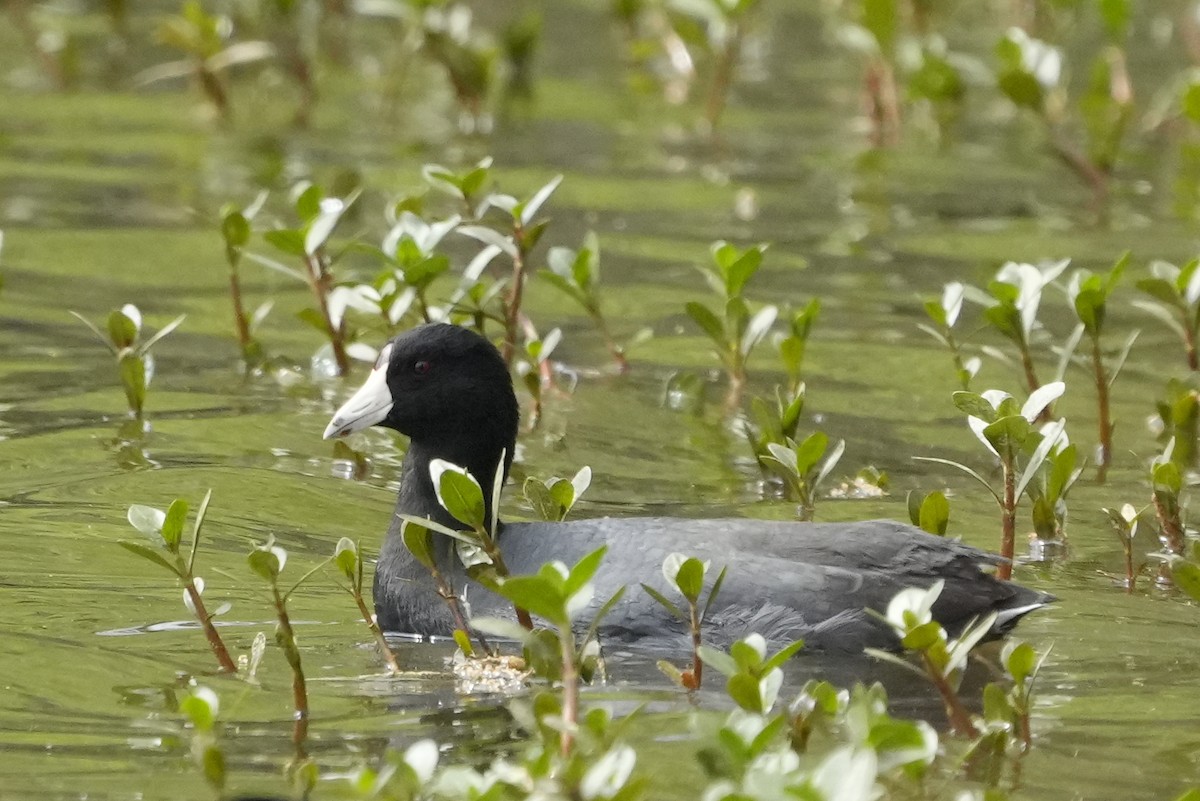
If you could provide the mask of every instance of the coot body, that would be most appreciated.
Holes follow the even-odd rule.
[[[804,638],[808,650],[855,653],[866,647],[896,647],[894,634],[866,610],[884,610],[894,594],[905,587],[926,587],[941,579],[945,586],[932,614],[953,635],[973,619],[998,612],[993,634],[1002,636],[1023,615],[1051,600],[1048,595],[994,578],[987,570],[1001,558],[952,540],[933,536],[908,525],[884,520],[843,523],[817,523],[653,517],[502,523],[498,541],[512,574],[533,573],[544,563],[556,560],[569,565],[600,546],[609,546],[596,580],[595,607],[624,584],[630,588],[602,624],[601,641],[674,649],[688,642],[683,626],[637,585],[643,581],[672,598],[660,568],[668,553],[678,552],[728,567],[727,577],[706,624],[705,641],[722,646],[755,631],[774,643]],[[439,504],[428,472],[431,460],[442,459],[466,468],[481,484],[490,504],[492,478],[502,454],[510,466],[519,422],[519,410],[508,371],[494,345],[470,330],[446,324],[429,324],[401,334],[388,343],[363,387],[338,410],[325,433],[326,439],[381,424],[409,436],[396,509],[375,572],[374,597],[379,624],[387,631],[448,636],[455,626],[426,569],[410,556],[400,537],[401,514],[429,517],[448,526],[460,527]],[[446,538],[436,537],[441,567],[474,615],[512,616],[512,605],[467,579]]]

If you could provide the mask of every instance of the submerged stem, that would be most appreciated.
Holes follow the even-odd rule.
[[[1004,492],[1002,502],[1002,532],[1001,555],[1005,561],[998,565],[996,574],[998,579],[1005,580],[1011,579],[1015,542],[1016,508],[1017,502],[1015,490],[1016,486],[1015,466],[1007,461],[1003,461],[1002,467],[1004,486]]]
[[[387,663],[389,671],[395,675],[401,672],[395,655],[366,604],[361,592],[355,591],[353,595],[364,621],[374,637],[381,653]]]
[[[1093,345],[1093,363],[1098,402],[1099,452],[1097,463],[1097,482],[1104,483],[1111,460],[1112,448],[1112,427],[1110,405],[1108,376],[1103,363],[1099,337],[1095,335],[1092,339]]]

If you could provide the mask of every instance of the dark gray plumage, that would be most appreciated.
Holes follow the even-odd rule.
[[[866,647],[896,647],[895,637],[865,610],[883,611],[894,594],[905,587],[926,587],[941,578],[946,586],[932,612],[953,636],[972,619],[997,611],[996,636],[1005,633],[1019,617],[1052,599],[1048,595],[996,579],[984,571],[1000,558],[952,540],[935,537],[905,524],[881,520],[846,523],[773,522],[744,519],[606,518],[555,523],[514,523],[501,525],[500,545],[512,573],[530,573],[549,560],[570,564],[604,544],[609,549],[596,581],[596,607],[622,584],[630,585],[625,597],[606,619],[600,635],[607,640],[673,648],[688,643],[684,629],[637,585],[642,581],[672,597],[659,568],[666,554],[678,552],[728,566],[728,575],[705,629],[705,640],[721,646],[755,631],[775,643],[802,638],[810,649],[857,652]],[[483,484],[486,498],[502,450],[511,459],[520,415],[508,371],[493,345],[473,332],[455,326],[437,324],[418,327],[391,340],[367,385],[336,414],[325,436],[340,435],[377,423],[409,435],[396,511],[456,525],[438,503],[428,473],[429,462],[437,457],[465,467]],[[379,623],[385,630],[444,635],[452,631],[451,617],[425,569],[414,561],[399,537],[400,519],[394,516],[376,568],[374,596]],[[511,615],[510,605],[477,585],[469,585],[464,594],[473,614]],[[443,541],[440,563],[457,588],[467,585],[465,574]]]

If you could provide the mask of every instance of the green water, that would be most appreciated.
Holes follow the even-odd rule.
[[[900,145],[873,153],[859,125],[858,61],[831,42],[824,13],[781,0],[769,6],[760,32],[762,77],[739,84],[719,144],[692,133],[693,112],[627,89],[618,38],[592,3],[549,2],[534,103],[500,120],[490,139],[459,138],[446,92],[426,92],[390,111],[366,101],[372,80],[330,68],[309,130],[290,128],[291,91],[253,78],[235,84],[235,122],[222,130],[198,112],[198,95],[179,85],[136,91],[129,76],[167,56],[150,48],[107,56],[101,15],[70,10],[65,23],[80,34],[86,63],[112,63],[70,94],[46,89],[18,33],[0,22],[0,274],[0,799],[207,799],[174,703],[193,675],[219,690],[235,791],[279,791],[290,748],[289,680],[281,654],[269,651],[258,688],[210,675],[212,660],[170,581],[114,544],[130,534],[125,508],[215,492],[201,568],[210,602],[232,601],[224,636],[239,653],[272,624],[266,598],[243,564],[250,543],[274,534],[299,566],[322,560],[343,535],[376,549],[392,507],[402,442],[377,429],[354,442],[374,458],[368,480],[339,479],[321,432],[350,385],[286,369],[246,379],[236,359],[216,214],[222,203],[351,169],[365,177],[363,225],[377,226],[385,196],[417,187],[423,162],[466,163],[492,153],[504,188],[524,193],[560,172],[567,177],[552,202],[551,243],[575,246],[590,227],[601,235],[607,310],[619,337],[650,325],[657,336],[634,353],[628,377],[583,377],[573,393],[552,394],[541,427],[521,439],[525,470],[542,476],[592,465],[596,481],[575,514],[789,517],[790,505],[764,495],[739,434],[720,415],[721,387],[705,345],[682,311],[706,290],[695,271],[714,237],[773,244],[752,296],[795,307],[820,296],[824,307],[806,362],[810,410],[830,436],[848,440],[841,473],[872,463],[892,477],[889,498],[820,502],[818,519],[903,518],[905,490],[953,489],[953,532],[985,548],[998,544],[996,509],[981,488],[911,456],[936,455],[988,466],[948,398],[956,387],[948,358],[918,328],[922,303],[950,279],[983,284],[1002,261],[1066,257],[1099,269],[1128,247],[1138,259],[1187,260],[1197,248],[1195,220],[1183,218],[1171,146],[1148,135],[1135,140],[1119,174],[1108,227],[1094,226],[1084,190],[1043,150],[1037,126],[1014,121],[991,91],[973,93],[956,142],[941,148],[914,122]],[[1116,391],[1117,459],[1106,487],[1084,480],[1071,497],[1069,559],[1018,567],[1018,580],[1059,595],[1061,602],[1021,624],[1020,635],[1050,654],[1035,718],[1036,748],[1022,765],[1019,799],[1167,799],[1200,782],[1200,610],[1158,589],[1127,596],[1113,582],[1121,554],[1100,507],[1145,502],[1144,461],[1157,447],[1144,422],[1162,385],[1184,362],[1170,333],[1129,306],[1130,288],[1112,313],[1115,343],[1136,326],[1144,329]],[[349,600],[328,580],[314,580],[293,602],[312,694],[311,752],[330,776],[416,737],[435,736],[463,759],[515,737],[497,700],[456,696],[440,645],[401,646],[405,677],[388,681]],[[671,776],[650,776],[654,797],[692,798],[703,777],[688,742],[692,709],[645,660],[615,658],[612,682],[589,697],[624,711],[649,700],[651,713],[638,734],[643,765],[675,765]],[[186,323],[161,345],[147,412],[151,432],[133,443],[121,434],[125,407],[109,357],[67,310],[98,320],[124,302],[137,302],[154,328],[185,312]],[[303,365],[321,342],[293,317],[309,298],[280,276],[246,266],[248,296],[277,302],[261,334],[267,349]],[[587,321],[544,286],[532,285],[529,313],[545,327],[562,326],[566,338],[556,356],[573,367],[603,367],[606,351]],[[1150,34],[1179,4],[1168,4],[1136,21],[1132,69],[1165,80],[1182,62]],[[698,415],[664,407],[665,382],[680,369],[708,377],[710,405]],[[1094,428],[1090,382],[1076,373],[1062,406],[1074,441],[1091,445]],[[893,691],[904,708],[938,718],[930,691],[904,684]],[[752,391],[767,392],[781,377],[766,349],[752,361]],[[1070,332],[1065,306],[1052,288],[1042,319],[1058,338]],[[858,669],[811,660],[794,671],[846,683]],[[962,3],[953,25],[966,48],[986,11]],[[1016,389],[1014,372],[989,359],[976,386]],[[150,41],[156,10],[142,8],[130,19],[134,41]],[[738,198],[754,198],[755,215],[737,214]],[[343,793],[333,779],[319,786],[320,798]],[[368,43],[377,35],[366,25],[351,34]],[[508,514],[528,513],[510,491]]]

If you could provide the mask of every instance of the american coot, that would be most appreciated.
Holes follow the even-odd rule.
[[[723,646],[754,631],[775,642],[803,638],[809,648],[841,652],[898,645],[890,631],[865,610],[884,610],[894,594],[905,587],[927,587],[940,578],[946,585],[932,613],[952,635],[974,618],[998,611],[995,635],[1004,634],[1021,616],[1051,600],[1047,595],[994,578],[983,570],[1001,560],[996,555],[889,520],[848,523],[771,522],[747,519],[686,519],[657,517],[502,523],[498,541],[513,574],[530,573],[552,559],[570,564],[605,543],[609,549],[596,579],[596,605],[623,584],[633,585],[602,625],[602,640],[670,647],[687,643],[682,627],[635,583],[644,581],[671,595],[659,570],[665,555],[678,552],[728,566],[728,574],[704,631],[708,642]],[[379,424],[409,436],[396,509],[375,570],[374,596],[379,624],[387,631],[447,635],[454,629],[450,615],[425,568],[412,558],[400,538],[401,514],[427,516],[448,526],[458,526],[437,501],[429,473],[429,461],[440,458],[469,469],[490,500],[492,479],[502,452],[510,466],[519,424],[519,409],[508,370],[493,344],[472,331],[447,324],[428,324],[395,337],[384,347],[366,383],[338,410],[324,433],[327,440]],[[477,585],[470,586],[447,538],[437,537],[441,565],[475,614],[512,615],[511,605]]]

